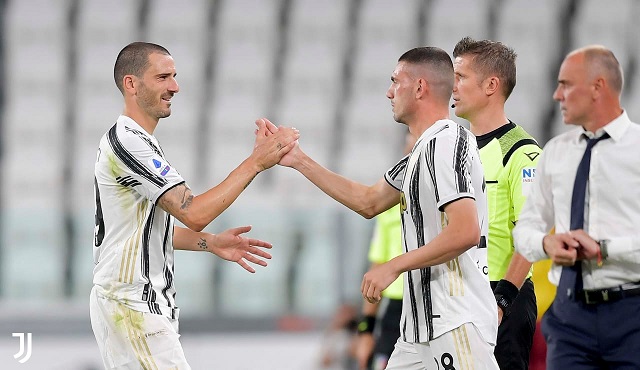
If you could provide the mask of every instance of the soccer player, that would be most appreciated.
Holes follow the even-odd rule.
[[[174,269],[174,249],[210,252],[224,259],[236,262],[251,273],[255,271],[247,262],[267,266],[263,259],[272,257],[260,248],[271,248],[270,243],[241,236],[252,228],[247,226],[230,229],[218,234],[205,233],[200,231],[228,207],[260,172],[273,166],[292,148],[299,135],[295,130],[282,128],[276,135],[258,135],[253,152],[224,181],[201,195],[195,196],[176,169],[170,164],[153,134],[160,119],[171,115],[171,98],[179,91],[173,58],[165,48],[156,44],[136,42],[123,47],[116,60],[114,70],[115,83],[124,96],[124,111],[100,141],[95,168],[95,196],[94,283],[90,299],[91,321],[105,367],[109,369],[190,369],[179,342],[178,325],[179,310],[175,302]],[[258,132],[266,130],[265,122],[258,122]],[[175,217],[188,228],[174,226]]]
[[[486,268],[487,207],[482,167],[475,141],[470,132],[449,119],[449,106],[454,80],[452,60],[445,51],[434,47],[420,47],[408,51],[401,56],[391,76],[391,84],[387,92],[396,121],[406,125],[417,142],[410,155],[404,157],[373,186],[359,184],[326,169],[310,158],[296,145],[279,163],[297,170],[327,194],[364,217],[370,218],[399,203],[402,221],[402,242],[405,253],[371,269],[364,276],[361,289],[364,298],[373,304],[381,299],[381,293],[403,272],[407,272],[404,279],[403,310],[400,325],[401,333],[387,366],[387,370],[410,369],[460,369],[472,366],[477,369],[498,369],[493,353],[497,333],[497,308],[487,277],[483,272]],[[274,125],[269,125],[269,132],[277,132]]]
[[[503,43],[486,40],[477,41],[465,36],[453,50],[455,78],[453,97],[456,115],[469,121],[471,131],[476,137],[485,174],[489,214],[488,263],[489,277],[497,302],[499,317],[498,339],[494,354],[502,370],[528,370],[530,353],[533,343],[537,313],[537,307],[532,277],[532,264],[515,251],[512,232],[524,203],[535,174],[535,169],[541,150],[536,141],[521,127],[509,120],[505,113],[504,105],[516,85],[516,53]]]

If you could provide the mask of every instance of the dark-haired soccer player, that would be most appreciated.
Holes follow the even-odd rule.
[[[153,134],[160,119],[171,115],[171,98],[179,91],[173,58],[164,47],[149,43],[137,42],[128,45],[118,54],[114,70],[115,81],[124,98],[124,111],[100,141],[95,168],[95,196],[96,202],[94,252],[94,284],[90,299],[91,322],[106,369],[190,369],[178,338],[178,308],[175,301],[174,268],[174,249],[211,252],[224,259],[236,262],[251,273],[255,271],[246,261],[265,266],[269,254],[259,248],[271,248],[269,243],[244,237],[250,226],[239,227],[216,234],[200,232],[233,202],[258,173],[275,165],[293,146],[299,135],[294,130],[282,129],[275,135],[258,135],[253,152],[224,181],[201,195],[194,196],[182,177],[167,159]],[[187,228],[174,226],[175,218],[179,219]],[[259,122],[259,132],[266,130],[264,122]]]
[[[418,140],[411,153],[402,159],[373,186],[362,185],[329,171],[310,158],[296,145],[278,164],[295,168],[328,195],[365,217],[370,218],[399,203],[402,220],[402,240],[405,253],[369,270],[363,278],[362,295],[370,302],[380,301],[381,293],[404,271],[403,310],[400,325],[400,336],[387,366],[387,370],[462,369],[499,369],[493,354],[497,329],[497,309],[486,273],[486,239],[488,226],[484,176],[475,140],[470,132],[449,119],[449,106],[454,80],[452,60],[445,51],[431,46],[411,49],[401,56],[391,77],[391,85],[387,92],[396,121],[405,125]],[[271,125],[270,132],[279,132]]]

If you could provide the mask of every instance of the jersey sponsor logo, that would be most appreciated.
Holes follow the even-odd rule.
[[[522,171],[522,195],[524,196],[528,196],[531,186],[535,179],[536,169],[531,167],[527,168],[523,168]]]
[[[161,176],[165,176],[169,171],[170,170],[170,166],[168,164],[161,172],[160,174]]]
[[[523,168],[522,171],[522,178],[523,182],[533,182],[535,175],[536,169],[534,168]]]
[[[540,154],[540,152],[533,152],[529,153],[523,153],[532,161],[534,161]]]

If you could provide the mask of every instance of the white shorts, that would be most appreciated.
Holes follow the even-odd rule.
[[[187,362],[179,341],[178,322],[161,315],[135,311],[114,300],[109,299],[100,294],[94,285],[90,297],[90,311],[91,323],[101,354],[106,369],[149,370],[191,370]]]
[[[386,370],[471,370],[500,370],[494,356],[494,346],[486,342],[473,324],[467,323],[428,342],[420,343],[409,343],[399,339],[389,360]]]

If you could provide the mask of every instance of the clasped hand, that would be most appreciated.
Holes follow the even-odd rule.
[[[294,128],[281,127],[277,128],[268,119],[259,119],[255,122],[258,127],[255,132],[256,136],[254,149],[252,155],[255,158],[262,170],[267,169],[282,161],[280,160],[297,145],[297,141],[300,136],[299,131]]]
[[[564,233],[558,234],[551,234],[544,237],[543,242],[543,247],[546,253],[555,264],[563,266],[573,266],[577,260],[589,260],[597,258],[600,250],[600,245],[583,230],[579,229]]]

